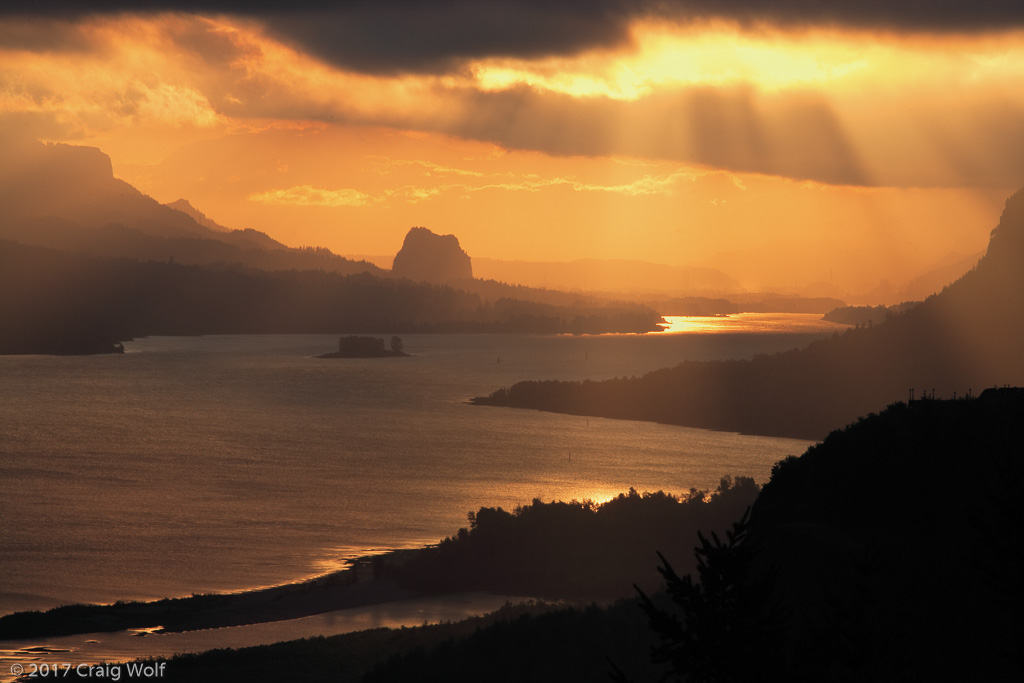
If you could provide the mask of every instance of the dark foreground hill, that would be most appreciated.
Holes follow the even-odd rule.
[[[755,504],[748,526],[736,529],[733,541],[709,540],[699,587],[686,580],[669,582],[683,608],[685,627],[665,630],[665,650],[678,672],[700,680],[876,681],[1017,680],[1024,669],[1020,646],[1024,639],[1024,438],[1020,429],[1024,412],[1024,390],[987,390],[979,400],[901,402],[829,436],[823,443],[777,465]]]
[[[1009,198],[999,224],[993,233],[987,253],[971,272],[916,307],[869,328],[854,329],[799,350],[742,361],[687,362],[637,378],[624,378],[598,382],[522,382],[475,400],[478,404],[530,408],[560,412],[643,420],[725,430],[820,439],[836,424],[843,424],[916,391],[916,396],[935,393],[946,397],[996,385],[1024,383],[1024,265],[1024,189]]]

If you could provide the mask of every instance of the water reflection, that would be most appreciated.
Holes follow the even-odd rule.
[[[720,316],[664,316],[663,331],[652,334],[674,334],[679,333],[700,334],[745,333],[818,333],[845,330],[848,326],[823,320],[820,314],[784,313],[740,313]]]

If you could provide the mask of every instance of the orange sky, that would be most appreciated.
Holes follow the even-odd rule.
[[[620,258],[720,268],[749,287],[800,288],[814,282],[829,283],[842,292],[868,292],[884,279],[900,284],[953,254],[982,251],[1006,196],[1024,182],[1024,30],[933,31],[858,26],[743,24],[723,18],[630,17],[613,37],[560,52],[549,48],[447,57],[436,64],[362,65],[350,55],[327,54],[302,32],[280,29],[266,17],[164,13],[75,15],[60,19],[0,15],[0,125],[39,139],[97,146],[111,156],[115,174],[164,203],[183,197],[224,226],[257,228],[290,245],[321,245],[343,254],[393,254],[413,224],[457,235],[470,255],[525,260]]]

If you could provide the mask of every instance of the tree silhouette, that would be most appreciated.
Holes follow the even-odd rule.
[[[390,347],[392,352],[397,355],[403,353],[403,343],[401,338],[397,336],[393,336],[390,341]]]
[[[680,577],[660,552],[661,566],[657,569],[666,581],[665,591],[676,609],[666,609],[659,606],[638,587],[642,606],[660,642],[652,651],[654,662],[668,664],[678,680],[715,682],[765,680],[777,673],[781,663],[778,651],[781,617],[771,605],[770,592],[775,578],[771,575],[759,577],[754,572],[755,551],[748,536],[749,507],[741,519],[728,530],[725,543],[713,532],[709,538],[698,532],[699,545],[695,549],[698,579],[690,575]]]

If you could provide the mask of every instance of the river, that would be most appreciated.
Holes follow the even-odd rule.
[[[0,357],[0,562],[0,613],[78,602],[104,602],[240,590],[295,581],[343,567],[344,559],[378,549],[413,547],[433,543],[465,526],[467,512],[486,506],[511,507],[534,500],[605,500],[634,486],[638,491],[713,489],[724,474],[751,476],[764,483],[774,462],[807,449],[808,442],[643,423],[466,405],[467,399],[525,379],[595,379],[639,374],[688,359],[741,358],[800,346],[840,328],[824,322],[808,330],[809,316],[794,316],[794,327],[754,333],[580,336],[490,335],[403,335],[407,358],[323,360],[314,356],[333,350],[338,338],[326,335],[156,337],[127,342],[124,355],[73,357]]]

